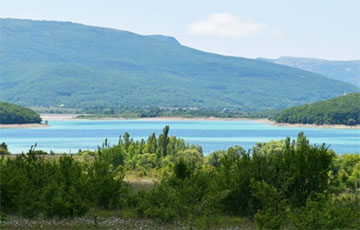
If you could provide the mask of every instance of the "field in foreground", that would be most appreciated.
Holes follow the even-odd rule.
[[[190,228],[189,223],[182,221],[176,221],[172,223],[160,223],[151,219],[131,218],[122,217],[117,213],[111,213],[111,216],[100,217],[95,215],[90,217],[85,217],[69,219],[26,219],[12,216],[7,218],[6,222],[0,222],[2,229],[73,229],[77,229],[81,230],[86,229],[103,229],[126,230],[137,230],[141,229],[146,230],[175,230],[196,229],[200,228],[196,224]],[[217,217],[213,225],[206,227],[206,229],[221,230],[251,230],[256,229],[255,223],[250,221],[235,217]]]
[[[200,146],[188,145],[181,139],[168,136],[169,127],[165,127],[161,136],[150,135],[147,140],[135,141],[126,133],[119,140],[118,144],[111,146],[105,141],[96,152],[84,151],[73,156],[65,155],[51,155],[32,147],[27,154],[12,156],[3,156],[0,161],[1,171],[1,225],[5,228],[65,228],[141,229],[219,229],[357,229],[360,225],[360,155],[354,154],[337,155],[325,146],[312,146],[302,132],[293,142],[289,139],[258,144],[249,152],[238,146],[222,151],[218,151],[204,157]]]

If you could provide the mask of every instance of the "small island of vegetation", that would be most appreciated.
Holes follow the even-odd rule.
[[[288,123],[293,124],[297,123],[302,124],[311,124],[322,125],[326,124],[337,125],[348,125],[352,126],[360,124],[360,93],[351,93],[353,94],[346,95],[315,103],[303,105],[286,109],[279,114],[274,120],[278,123]]]
[[[0,102],[0,124],[22,124],[37,123],[41,123],[42,120],[39,114],[32,110],[21,106],[5,102]]]

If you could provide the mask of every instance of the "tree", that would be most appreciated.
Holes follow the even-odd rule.
[[[165,157],[167,156],[167,146],[169,143],[169,139],[168,135],[169,131],[169,127],[167,124],[163,130],[163,134],[160,135],[159,140],[162,150],[162,156]]]
[[[0,155],[6,155],[10,154],[8,151],[8,147],[6,143],[4,142],[3,141],[0,145]]]
[[[0,148],[2,148],[6,150],[8,150],[8,147],[6,143],[4,142],[3,142],[0,144]]]
[[[156,134],[154,133],[148,138],[147,143],[147,152],[150,153],[156,153],[157,151],[157,141]]]
[[[124,138],[124,142],[125,148],[127,151],[129,147],[131,142],[130,138],[130,134],[126,132],[125,131]]]

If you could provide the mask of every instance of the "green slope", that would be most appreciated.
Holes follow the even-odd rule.
[[[332,61],[320,59],[311,58],[289,57],[281,57],[277,59],[269,59],[259,58],[259,59],[271,62],[278,64],[289,66],[302,69],[316,73],[338,80],[344,81],[355,85],[360,87],[360,60],[346,61]]]
[[[257,60],[224,56],[203,52],[183,46],[172,37],[158,36],[144,36],[128,32],[65,22],[55,22],[9,19],[0,19],[1,34],[0,61],[1,74],[0,99],[28,106],[58,106],[62,104],[71,108],[148,107],[164,106],[177,107],[195,107],[218,110],[225,107],[235,110],[250,110],[277,109],[325,99],[340,95],[345,91],[350,92],[359,91],[357,87],[340,81],[336,81],[310,72]]]
[[[17,124],[36,123],[40,123],[41,121],[40,115],[28,108],[9,103],[3,102],[0,101],[0,124]]]
[[[276,122],[283,123],[291,123],[314,124],[336,124],[353,125],[360,124],[360,93],[355,93],[335,98],[320,102],[309,104],[299,106],[287,109],[281,112],[276,118]]]

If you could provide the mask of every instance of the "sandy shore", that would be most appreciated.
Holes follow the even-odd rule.
[[[46,120],[64,120],[79,119],[100,120],[127,120],[160,121],[172,121],[176,120],[195,121],[217,120],[222,121],[235,121],[248,120],[260,122],[271,122],[267,119],[243,118],[231,118],[209,117],[156,117],[136,118],[114,117],[99,117],[101,118],[93,117],[86,117],[86,115],[82,114],[41,114],[41,118],[45,121]],[[84,117],[79,117],[82,116]]]
[[[269,122],[269,120],[268,119],[264,119],[244,118],[230,118],[210,117],[149,117],[147,118],[135,118],[130,120],[134,120],[153,121],[174,121],[178,120],[191,121],[250,121],[265,122]],[[128,120],[130,119],[126,119],[122,119],[119,120]],[[118,119],[120,118],[116,118],[114,119]]]
[[[281,123],[277,123],[274,121],[264,118],[257,119],[255,118],[231,118],[209,117],[158,117],[136,118],[112,117],[104,117],[100,118],[92,117],[86,117],[87,114],[41,114],[41,118],[45,121],[46,120],[65,120],[78,119],[101,120],[128,120],[151,121],[182,121],[180,120],[187,121],[252,121],[262,123],[267,123],[273,126],[279,126],[301,128],[325,128],[348,129],[360,129],[360,125],[355,126],[339,125],[327,125],[305,124],[299,124]],[[85,116],[80,118],[79,116]]]
[[[50,120],[65,120],[74,119],[81,115],[82,114],[40,114],[41,117],[43,121]]]
[[[0,124],[0,129],[13,128],[38,128],[49,127],[49,125],[36,123],[32,123],[28,124]]]

